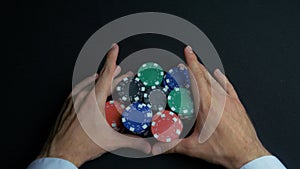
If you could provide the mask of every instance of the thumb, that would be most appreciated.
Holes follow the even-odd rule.
[[[116,145],[115,149],[122,148],[129,148],[133,149],[138,150],[147,154],[149,154],[151,151],[151,146],[149,142],[145,139],[140,137],[127,134],[125,135],[119,133],[115,133],[117,134],[116,138]]]
[[[155,143],[152,147],[152,153],[153,155],[157,155],[165,153],[165,154],[172,153],[176,153],[177,151],[178,146],[180,146],[180,143],[182,139],[176,139],[178,140],[174,140],[171,142],[167,143],[163,142],[159,142]]]
[[[116,63],[117,58],[119,50],[119,48],[117,44],[113,44],[111,49],[110,50],[107,55],[106,61],[104,66],[100,73],[99,78],[95,86],[95,92],[99,103],[105,103],[106,99],[109,94],[108,91],[110,91],[112,83],[113,78],[115,74],[115,69],[117,68]]]

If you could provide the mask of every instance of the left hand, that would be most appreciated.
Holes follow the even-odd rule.
[[[108,150],[114,150],[123,147],[136,149],[147,153],[151,153],[151,147],[149,143],[143,139],[139,138],[138,139],[121,134],[115,131],[107,125],[104,114],[105,110],[105,103],[107,98],[111,92],[111,87],[126,76],[133,76],[132,71],[112,81],[114,77],[118,75],[121,70],[119,66],[116,66],[116,61],[119,49],[118,45],[114,44],[108,53],[105,65],[98,76],[97,74],[90,76],[73,88],[62,109],[54,128],[49,137],[43,149],[38,158],[49,157],[55,157],[64,159],[70,161],[78,167],[87,161],[91,160],[102,155]],[[97,140],[91,139],[80,124],[80,122],[86,122],[91,123],[90,127],[97,127]],[[90,122],[89,115],[99,115],[98,113],[102,114],[102,119],[94,119]],[[101,145],[105,145],[105,147],[101,147],[94,142],[101,141]],[[90,90],[93,82],[94,84],[97,79],[94,90]],[[97,101],[95,104],[95,97]]]

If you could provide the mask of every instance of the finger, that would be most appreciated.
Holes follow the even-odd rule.
[[[155,155],[161,154],[166,153],[164,154],[172,153],[176,153],[176,147],[179,146],[181,139],[176,139],[178,140],[174,140],[168,143],[164,142],[159,142],[155,143],[152,147],[152,154]]]
[[[78,93],[88,85],[95,81],[98,77],[98,74],[96,73],[86,78],[75,86],[72,90],[72,91],[69,96],[69,97],[77,95]]]
[[[126,135],[115,132],[114,133],[114,143],[115,145],[113,149],[124,148],[129,148],[133,149],[138,150],[147,154],[149,154],[151,151],[151,146],[149,142],[148,142],[144,139],[140,137],[131,135]]]
[[[187,46],[184,51],[188,66],[190,66],[189,64],[190,62],[192,66],[201,70],[201,72],[200,72],[205,80],[206,80],[208,83],[210,79],[209,78],[209,73],[206,69],[204,65],[199,62],[196,55],[193,51],[193,49],[189,46]]]
[[[223,88],[214,77],[212,77],[209,73],[211,85],[212,89],[213,89],[219,93],[222,94],[227,94],[225,90]]]
[[[97,80],[98,76],[98,75],[96,72],[95,74],[89,77],[82,81],[73,88],[72,93],[71,93],[73,97],[72,97],[74,105],[75,110],[78,110],[79,106],[80,106],[83,100],[88,94],[94,86],[95,80]]]
[[[111,94],[114,89],[124,78],[129,77],[133,77],[134,75],[135,74],[131,71],[128,71],[127,73],[120,76],[114,79],[113,82],[111,90],[109,91],[110,93]]]
[[[121,81],[125,78],[128,77],[133,77],[134,75],[135,74],[131,71],[128,71],[128,72],[114,79],[113,86],[114,87]]]
[[[128,134],[122,134],[113,130],[108,124],[105,120],[105,116],[102,114],[100,114],[102,122],[99,123],[103,124],[101,126],[101,132],[97,132],[99,133],[103,132],[103,135],[106,135],[109,141],[109,144],[107,145],[108,141],[107,143],[106,141],[105,144],[109,150],[115,150],[121,148],[129,148],[137,150],[145,153],[148,154],[151,152],[151,147],[150,143],[143,138],[136,136]]]
[[[121,67],[118,65],[115,70],[113,75],[113,79],[114,78],[119,75],[121,71]]]
[[[113,78],[114,78],[119,75],[121,71],[121,67],[118,65],[115,70],[113,76]],[[106,92],[111,94],[111,91],[108,91]],[[113,81],[114,81],[115,80],[113,80]]]
[[[186,65],[185,65],[181,63],[180,64],[179,62],[178,67],[181,67],[186,68]]]
[[[104,104],[108,95],[109,95],[108,91],[110,91],[112,81],[116,67],[116,62],[118,54],[119,48],[117,44],[113,44],[112,47],[108,53],[107,56],[105,64],[99,76],[99,78],[95,86],[95,92],[97,97],[98,103],[102,103]]]
[[[74,104],[75,111],[79,110],[79,108],[83,102],[84,100],[88,95],[92,89],[93,89],[94,85],[95,84],[91,83],[88,85],[80,92],[74,97],[73,96]]]
[[[208,87],[213,87],[211,88],[215,89],[220,92],[224,93],[223,89],[222,88],[217,82],[211,75],[207,70],[203,64],[199,63],[196,56],[192,50],[190,46],[186,47],[185,52],[187,53],[186,55],[187,57],[190,52],[190,54],[193,58],[194,60],[195,58],[195,62],[198,62],[198,66],[198,67],[201,71],[200,72],[203,77],[204,80],[205,78],[207,85],[208,83]],[[210,88],[207,90],[211,90]],[[194,74],[193,70],[192,71]]]
[[[72,91],[68,97],[67,100],[68,105],[66,110],[64,106],[58,118],[59,120],[57,121],[64,121],[65,119],[69,114],[65,113],[66,112],[71,112],[71,110],[73,107],[74,105],[75,111],[77,107],[80,106],[82,98],[87,95],[88,92],[84,92],[87,87],[92,85],[98,77],[98,74],[96,73],[86,78],[82,81],[77,84],[72,90]],[[89,89],[88,91],[90,91]],[[78,98],[80,99],[77,99]]]
[[[80,108],[79,114],[77,112],[77,117],[81,124],[84,124],[86,129],[89,129],[89,135],[97,144],[103,148],[108,151],[117,149],[123,147],[131,148],[139,150],[148,153],[151,151],[151,146],[145,139],[129,137],[113,130],[110,125],[106,122],[105,111],[105,105],[99,105],[99,98],[98,101],[96,96],[96,92],[90,92],[85,101]],[[100,104],[105,103],[107,95],[105,97],[105,101],[100,102]],[[105,89],[103,92],[106,93]]]
[[[207,70],[204,66],[205,65],[200,64],[200,70],[201,68],[204,73],[205,76],[206,74],[205,78],[210,87],[215,90],[219,92],[220,93],[226,94],[225,90],[220,86],[220,85],[212,76]],[[211,90],[210,88],[209,90]]]
[[[179,66],[178,67],[188,68],[186,69],[189,71],[189,75],[191,86],[192,95],[194,104],[194,112],[198,113],[200,106],[199,108],[200,103],[200,99],[199,92],[196,80],[194,76],[193,75],[193,74],[190,69],[185,66],[185,65],[181,63],[177,65]]]
[[[187,64],[190,69],[191,73],[195,78],[197,85],[197,86],[199,89],[199,93],[200,93],[202,97],[207,98],[205,97],[209,96],[210,88],[210,83],[207,76],[208,76],[204,70],[203,71],[204,66],[199,63],[197,59],[197,57],[192,50],[193,49],[189,46],[188,46],[184,49],[184,53],[186,58]]]
[[[227,93],[229,95],[235,98],[238,98],[238,96],[233,86],[225,75],[218,69],[217,68],[214,72],[214,74],[217,80],[222,87]]]

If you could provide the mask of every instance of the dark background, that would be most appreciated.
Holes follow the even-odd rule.
[[[38,154],[42,147],[64,101],[71,89],[73,67],[79,52],[84,43],[94,32],[107,23],[122,16],[137,12],[154,11],[174,14],[191,22],[200,28],[208,37],[214,45],[222,60],[226,73],[234,85],[252,120],[263,143],[269,151],[278,157],[289,168],[300,168],[299,158],[300,84],[299,54],[300,50],[300,22],[299,1],[219,1],[215,0],[205,1],[189,1],[185,0],[155,1],[79,1],[75,0],[55,1],[46,1],[42,0],[34,2],[22,1],[16,2],[12,1],[2,6],[8,25],[8,30],[3,33],[9,36],[8,45],[9,55],[5,56],[10,66],[4,74],[8,73],[7,92],[7,109],[2,120],[4,138],[3,153],[7,156],[3,160],[1,168],[25,168]],[[180,155],[164,155],[143,159],[129,159],[110,154],[106,154],[100,158],[85,164],[82,168],[141,168],[166,168],[222,168],[200,160]],[[139,39],[124,41],[121,46],[122,56],[136,49],[147,47],[160,47],[173,51],[181,51],[180,44],[164,43],[153,38],[148,41],[146,36]]]

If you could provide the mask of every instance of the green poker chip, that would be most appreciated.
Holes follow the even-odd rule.
[[[178,113],[179,117],[184,119],[193,117],[194,111],[194,107],[193,100],[191,94],[189,90],[185,88],[174,88],[169,94],[167,98],[170,109],[175,112]]]
[[[163,79],[164,73],[164,72],[161,66],[156,63],[152,62],[148,62],[139,67],[137,76],[142,82],[145,86],[156,86],[160,85]]]

